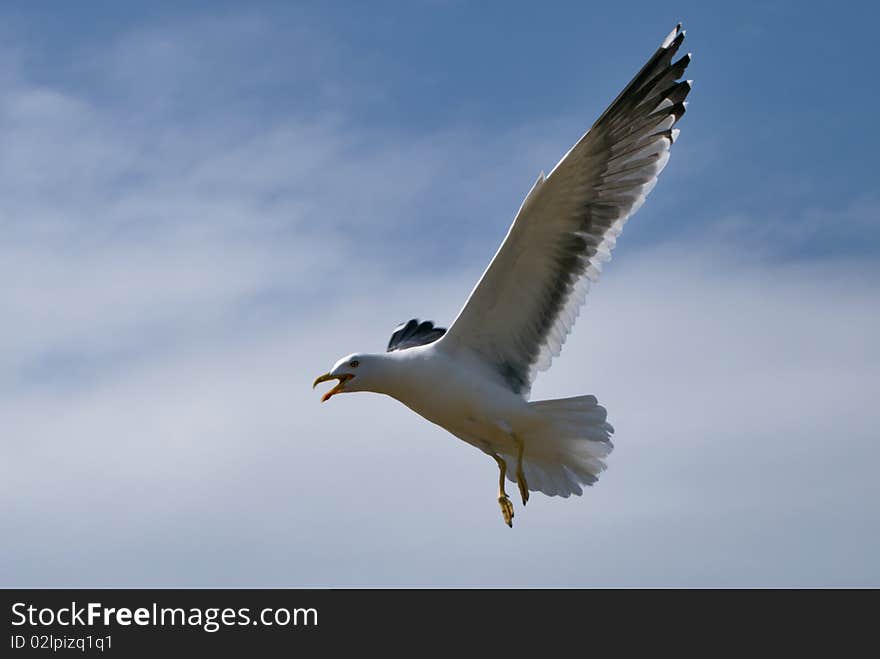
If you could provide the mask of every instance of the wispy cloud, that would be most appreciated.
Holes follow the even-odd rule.
[[[607,404],[618,432],[609,470],[597,487],[575,502],[537,497],[519,517],[514,553],[506,527],[496,524],[490,462],[386,398],[365,395],[344,397],[321,407],[307,382],[342,352],[380,347],[394,313],[424,307],[424,291],[431,290],[433,307],[448,317],[465,288],[464,280],[427,276],[403,284],[381,279],[382,289],[393,296],[341,291],[321,312],[169,354],[136,370],[59,390],[43,387],[16,395],[4,416],[3,518],[15,541],[5,555],[4,583],[83,584],[671,584],[784,585],[876,583],[878,489],[872,468],[878,456],[874,430],[879,419],[869,399],[880,378],[880,356],[873,341],[880,319],[867,303],[878,282],[865,282],[858,269],[782,268],[765,265],[723,269],[707,250],[685,263],[675,251],[663,250],[623,264],[599,286],[561,360],[537,383],[536,397],[594,392]]]

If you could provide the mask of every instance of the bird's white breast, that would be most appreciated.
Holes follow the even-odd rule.
[[[466,441],[484,449],[488,443],[493,445],[506,444],[510,427],[527,412],[527,402],[502,384],[476,360],[451,356],[435,344],[408,350],[400,354],[394,386],[387,393],[420,415]]]

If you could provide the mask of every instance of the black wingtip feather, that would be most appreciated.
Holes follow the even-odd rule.
[[[676,79],[682,75],[690,63],[691,63],[692,57],[691,53],[687,53],[678,60],[672,64],[669,70],[670,74]]]
[[[691,81],[687,80],[674,84],[663,96],[674,104],[684,101],[692,88]]]
[[[676,123],[686,112],[686,102],[683,101],[675,104],[666,110],[667,113],[675,115],[675,119]]]
[[[425,321],[421,322],[417,319],[411,319],[396,328],[389,341],[386,351],[389,352],[397,350],[402,350],[416,346],[429,344],[441,338],[446,332],[446,328],[435,327],[432,321]]]
[[[685,31],[681,31],[665,49],[667,56],[673,56],[677,51],[683,42],[685,35]]]

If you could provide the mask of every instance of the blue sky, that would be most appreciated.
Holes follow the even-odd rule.
[[[0,522],[8,532],[0,560],[0,583],[14,585],[876,585],[880,582],[876,427],[880,419],[871,399],[880,384],[877,304],[880,209],[877,181],[875,6],[820,3],[689,4],[439,3],[151,3],[142,5],[5,2],[0,19],[0,225],[0,275],[10,284],[0,294],[7,321],[0,330]],[[344,353],[381,349],[397,322],[415,315],[448,324],[506,231],[510,219],[540,169],[548,172],[680,19],[685,23],[695,85],[671,160],[651,198],[630,223],[559,361],[536,382],[533,398],[595,393],[610,411],[618,445],[600,484],[577,502],[535,497],[512,533],[496,519],[492,463],[392,402],[373,396],[338,397],[323,407],[307,385]]]

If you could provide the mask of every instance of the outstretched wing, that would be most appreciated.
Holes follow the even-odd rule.
[[[418,319],[412,319],[407,322],[400,325],[395,329],[388,343],[387,352],[405,349],[434,342],[446,333],[446,328],[435,327],[432,321],[425,321],[420,323]]]
[[[690,81],[678,82],[690,61],[690,54],[671,62],[686,35],[679,24],[665,39],[658,50],[576,145],[563,157],[546,179],[542,174],[524,200],[503,243],[444,338],[442,344],[450,350],[468,349],[489,364],[515,392],[527,396],[536,373],[549,367],[553,357],[558,355],[585,299],[590,283],[598,279],[602,262],[607,261],[626,220],[641,206],[668,160],[670,150],[679,130],[672,128],[685,112],[685,99],[691,88]]]

